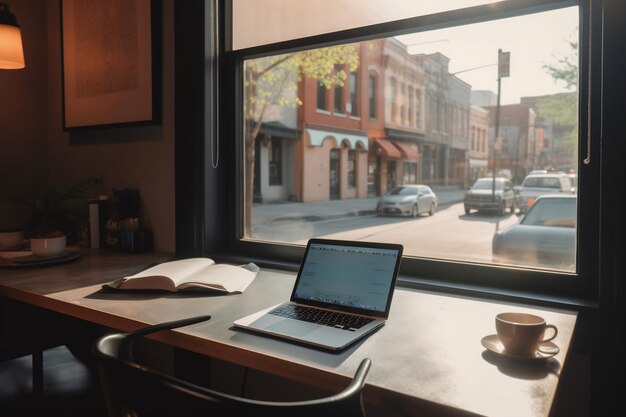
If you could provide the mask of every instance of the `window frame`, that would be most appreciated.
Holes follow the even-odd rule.
[[[579,102],[579,194],[586,197],[578,199],[579,220],[577,231],[577,273],[573,274],[415,257],[403,257],[398,286],[443,290],[447,292],[466,294],[479,294],[492,297],[530,300],[540,302],[593,305],[597,301],[600,251],[600,188],[593,185],[599,183],[602,164],[600,157],[600,140],[591,140],[591,154],[596,156],[595,161],[588,165],[582,164],[586,147],[587,107],[600,108],[601,98],[597,93],[591,96],[592,103],[588,103],[587,89],[590,85],[594,92],[600,91],[601,47],[603,33],[600,2],[592,0],[594,11],[592,33],[589,27],[589,2],[570,0],[521,0],[488,4],[320,35],[234,51],[228,49],[230,32],[226,29],[225,71],[219,82],[236,93],[229,98],[221,97],[221,103],[227,111],[221,111],[225,137],[241,138],[243,133],[241,104],[243,99],[242,72],[244,60],[275,54],[379,38],[481,22],[574,6],[580,6],[579,21],[579,65],[580,71]],[[231,168],[233,176],[231,183],[235,190],[229,203],[231,214],[227,239],[228,253],[255,259],[261,264],[296,269],[304,250],[304,246],[243,240],[243,196],[243,147],[239,140],[229,144],[229,160],[235,161]],[[601,110],[590,113],[591,137],[600,138]],[[587,51],[589,32],[593,34],[591,65]],[[588,67],[592,67],[592,76],[588,84]]]

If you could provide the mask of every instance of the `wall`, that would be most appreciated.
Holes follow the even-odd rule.
[[[47,74],[46,33],[47,23],[45,2],[41,0],[22,0],[9,2],[10,11],[16,16],[22,31],[26,68],[19,70],[0,70],[0,203],[5,202],[28,203],[45,189],[48,166],[47,131]]]
[[[57,1],[47,2],[48,76],[47,82],[48,110],[47,140],[48,158],[48,179],[51,184],[61,190],[67,189],[79,179],[89,177],[103,178],[105,191],[109,192],[115,188],[139,188],[143,206],[143,224],[154,231],[155,250],[170,252],[175,252],[174,193],[174,43],[173,0],[163,0],[163,120],[160,126],[107,129],[81,132],[62,132],[62,85],[59,6]],[[45,89],[41,89],[41,100],[45,99]]]
[[[105,192],[109,192],[114,188],[136,188],[140,190],[144,211],[144,225],[154,230],[155,250],[175,252],[174,197],[174,159],[173,0],[164,0],[163,8],[163,121],[161,126],[115,129],[76,133],[62,132],[61,59],[59,1],[21,0],[9,4],[22,29],[26,66],[23,70],[0,70],[0,202],[30,203],[40,197],[49,184],[62,192],[82,178],[95,176],[103,179]]]

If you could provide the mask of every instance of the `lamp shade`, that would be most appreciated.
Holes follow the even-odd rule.
[[[8,5],[0,2],[0,69],[20,69],[25,67],[23,48],[20,28],[14,15],[10,13]]]

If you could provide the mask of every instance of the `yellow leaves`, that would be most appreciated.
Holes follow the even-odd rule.
[[[244,83],[246,94],[244,98],[246,107],[251,110],[269,105],[286,106],[297,106],[302,105],[302,100],[297,96],[298,84],[304,77],[318,80],[328,89],[337,86],[343,86],[349,72],[357,70],[359,65],[359,51],[356,44],[334,46],[287,54],[278,55],[249,60],[244,63],[245,78]]]

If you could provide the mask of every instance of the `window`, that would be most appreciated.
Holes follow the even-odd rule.
[[[399,98],[400,104],[400,120],[401,124],[405,125],[406,123],[406,87],[403,83],[401,89],[401,94]]]
[[[317,83],[317,109],[322,110],[327,110],[326,98],[327,94],[327,89],[323,84],[321,81]]]
[[[464,282],[487,282],[496,287],[538,288],[544,279],[553,292],[580,287],[581,277],[590,277],[587,258],[593,255],[596,204],[576,199],[579,220],[576,227],[575,263],[550,265],[501,261],[493,257],[492,244],[496,231],[515,227],[521,218],[513,199],[507,199],[504,212],[498,206],[465,215],[464,202],[471,172],[509,174],[514,186],[520,185],[527,174],[536,167],[576,171],[580,176],[579,195],[596,192],[584,187],[598,172],[577,172],[582,168],[577,157],[586,151],[581,145],[586,122],[586,95],[578,92],[578,81],[568,85],[552,78],[548,67],[558,68],[565,61],[574,64],[570,69],[587,83],[587,71],[575,63],[585,62],[585,46],[588,24],[584,8],[576,2],[511,0],[444,14],[431,14],[401,21],[396,32],[390,24],[368,26],[329,37],[294,39],[295,50],[280,50],[282,44],[234,54],[233,62],[243,70],[264,59],[282,63],[274,68],[294,71],[294,85],[268,84],[262,95],[244,96],[240,108],[253,103],[259,110],[245,113],[256,119],[235,121],[241,130],[238,140],[245,172],[249,174],[246,139],[261,114],[270,122],[293,127],[299,136],[293,142],[293,150],[283,146],[284,193],[291,201],[303,204],[349,198],[366,199],[370,194],[382,195],[401,182],[421,183],[430,186],[448,213],[457,213],[444,222],[440,211],[430,218],[406,219],[363,218],[364,223],[356,226],[345,223],[344,229],[317,222],[281,224],[281,231],[256,222],[264,211],[277,209],[263,204],[252,205],[245,191],[252,175],[241,175],[239,207],[249,223],[240,224],[238,240],[243,247],[267,248],[274,255],[300,252],[282,247],[296,245],[315,235],[399,242],[405,245],[403,269],[408,276]],[[350,118],[333,118],[307,111],[319,105],[321,79],[330,88],[334,112],[351,112],[358,107],[358,85],[368,86],[368,119],[361,124]],[[521,39],[511,47],[511,76],[502,80],[499,111],[494,104],[498,89],[493,63],[499,47],[483,40]],[[551,122],[550,148],[531,153],[535,129],[542,127]],[[469,111],[471,103],[483,107],[487,121],[470,132]],[[332,150],[349,143],[349,155],[338,164],[331,162]],[[390,67],[385,50],[398,54],[393,65],[406,61],[406,66]],[[474,192],[478,198],[497,200],[488,188]],[[500,114],[498,122],[500,146],[494,154],[496,114]],[[473,103],[473,91],[485,92],[483,103]],[[356,151],[360,145],[367,163],[358,164]],[[262,114],[263,99],[276,97]],[[468,157],[468,149],[482,150],[483,155]],[[349,92],[349,109],[344,105],[343,91]],[[557,108],[568,109],[569,115],[551,113]],[[423,120],[422,130],[408,129]],[[427,239],[404,239],[408,236],[431,236]],[[349,74],[347,86],[339,73]],[[386,117],[377,118],[377,107]],[[290,104],[283,97],[297,97]],[[558,107],[547,101],[561,100]],[[344,184],[354,189],[347,194]],[[341,193],[332,192],[340,184]]]
[[[422,127],[421,126],[421,116],[420,114],[421,110],[421,106],[420,91],[416,89],[415,106],[415,126],[418,128]]]
[[[353,116],[358,116],[358,98],[357,73],[351,71],[350,76],[350,96],[349,107],[348,112]]]
[[[471,141],[470,150],[474,151],[475,149],[476,151],[475,138],[475,129],[473,126],[471,129]]]
[[[369,119],[377,119],[376,103],[377,105],[377,96],[376,92],[377,88],[377,77],[374,75],[370,75],[369,78]]]
[[[342,113],[344,112],[343,108],[344,104],[343,92],[344,88],[343,85],[343,81],[335,86],[334,91],[334,107],[333,109],[335,113]],[[341,65],[335,64],[334,71],[338,79],[342,79],[345,75],[344,70]]]
[[[398,124],[400,120],[398,112],[399,102],[399,98],[398,87],[397,82],[395,78],[391,78],[390,83],[390,95],[391,113],[390,111],[391,117],[391,123]]]
[[[413,112],[413,88],[409,86],[408,91],[408,108],[407,112],[408,118],[408,125],[411,127],[415,126],[414,125]]]

